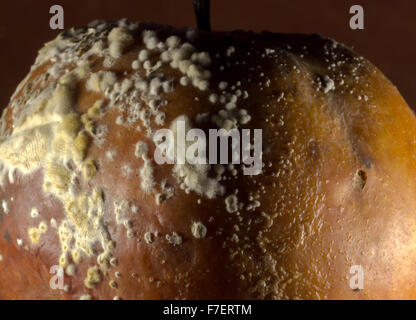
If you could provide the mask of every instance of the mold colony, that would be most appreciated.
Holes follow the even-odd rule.
[[[404,147],[404,134],[378,125],[377,120],[386,120],[393,113],[407,125],[406,135],[413,137],[415,133],[414,117],[390,83],[369,63],[333,41],[310,36],[257,35],[241,32],[222,34],[199,33],[191,29],[179,31],[166,26],[122,20],[116,23],[94,22],[89,27],[68,30],[42,48],[31,71],[18,87],[0,122],[0,237],[0,280],[12,279],[12,273],[7,273],[12,263],[24,274],[22,259],[44,270],[27,276],[46,286],[51,276],[47,271],[53,263],[64,267],[67,284],[60,294],[47,288],[38,293],[40,298],[119,299],[148,298],[320,298],[377,296],[384,280],[376,277],[377,272],[387,272],[383,263],[367,275],[376,284],[366,292],[351,292],[346,278],[350,264],[369,262],[354,250],[358,242],[366,253],[376,250],[372,241],[364,239],[362,234],[377,236],[378,223],[372,212],[382,212],[379,219],[387,219],[387,211],[395,208],[396,193],[386,187],[397,180],[385,164],[393,161],[399,167],[411,166],[407,160],[393,160],[376,152],[388,141],[399,141],[397,148],[404,154],[414,152],[414,146]],[[153,158],[155,143],[152,138],[156,129],[169,128],[174,132],[178,120],[185,121],[187,129],[194,128],[263,128],[263,170],[258,176],[243,175],[245,165],[156,164]],[[9,290],[2,285],[0,296],[33,298],[33,291]],[[413,194],[409,190],[404,198],[409,208],[415,206]],[[409,256],[407,249],[389,253],[395,257]],[[392,249],[387,242],[376,249],[383,253]],[[398,215],[406,216],[411,226],[415,221],[400,210]],[[393,230],[386,226],[383,234],[393,236]],[[389,195],[374,202],[376,193]],[[363,121],[364,115],[374,124],[370,127]],[[408,245],[414,240],[410,237],[401,240]],[[343,214],[334,222],[336,211]],[[344,240],[354,230],[352,240]]]

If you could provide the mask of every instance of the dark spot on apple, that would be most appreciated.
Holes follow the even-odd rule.
[[[7,230],[3,235],[3,238],[10,243],[12,242],[10,235]]]

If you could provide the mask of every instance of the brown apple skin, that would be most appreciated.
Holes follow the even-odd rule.
[[[208,52],[212,58],[210,88],[206,93],[189,86],[177,86],[168,96],[169,106],[166,110],[166,124],[184,113],[192,120],[198,113],[219,111],[219,107],[210,103],[206,97],[211,92],[219,92],[218,83],[241,81],[241,89],[248,91],[248,98],[241,103],[251,116],[251,121],[242,128],[263,130],[263,172],[256,176],[239,175],[223,182],[228,194],[238,188],[238,198],[247,204],[250,193],[259,192],[260,206],[253,211],[241,210],[239,215],[227,212],[224,205],[225,195],[210,200],[193,193],[185,193],[171,174],[172,166],[153,163],[156,182],[166,178],[175,188],[175,195],[161,205],[140,189],[140,176],[124,178],[120,175],[122,163],[135,163],[137,170],[143,165],[131,152],[138,141],[147,141],[153,152],[154,146],[143,132],[116,125],[117,111],[111,108],[99,121],[109,127],[104,148],[91,144],[87,156],[96,160],[98,171],[84,188],[101,187],[105,196],[106,226],[116,245],[114,255],[119,261],[108,273],[102,273],[102,281],[90,290],[84,286],[84,277],[97,257],[83,259],[73,277],[65,276],[66,291],[51,289],[49,269],[59,260],[60,250],[58,237],[51,227],[36,246],[30,242],[27,229],[35,224],[28,213],[36,205],[44,220],[61,219],[65,216],[62,202],[42,189],[43,169],[27,175],[18,174],[15,183],[6,182],[0,190],[0,199],[9,199],[10,214],[0,214],[0,299],[77,299],[86,293],[94,299],[112,299],[116,296],[124,299],[416,299],[416,187],[416,118],[397,89],[376,67],[346,47],[315,35],[290,35],[236,31],[232,32],[199,32],[192,43],[199,51]],[[111,216],[112,204],[116,199],[130,199],[140,207],[139,214],[131,221],[135,236],[131,240]],[[136,37],[134,43],[112,67],[106,69],[98,57],[91,63],[93,72],[104,69],[114,71],[121,79],[144,45]],[[76,111],[84,114],[102,94],[86,90],[84,79],[77,84]],[[51,61],[33,71],[14,97],[22,106],[26,101],[22,92],[30,92],[34,80],[44,72]],[[350,286],[350,267],[360,264],[364,275],[364,289],[355,291]],[[151,24],[161,40],[173,34],[184,37],[185,31]],[[190,227],[194,221],[201,221],[207,228],[207,236],[201,239],[194,238]],[[12,101],[1,119],[9,132],[13,130]],[[172,246],[163,236],[176,231],[183,239],[182,245]],[[148,230],[156,230],[162,235],[149,244],[142,237]],[[119,149],[115,162],[109,162],[104,153],[112,148]],[[214,58],[217,52],[225,52],[231,45],[235,48],[234,56]],[[277,59],[265,59],[262,55],[267,47],[277,51]],[[333,90],[325,91],[325,75],[336,81]],[[179,80],[180,74],[164,65],[161,70]],[[266,78],[270,79],[269,86],[257,86]],[[117,289],[108,285],[111,280],[117,281]],[[239,241],[230,241],[235,233]],[[229,61],[231,66],[220,70]],[[115,279],[115,271],[122,275]]]

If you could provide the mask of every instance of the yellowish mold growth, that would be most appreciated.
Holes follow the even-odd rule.
[[[87,115],[89,118],[90,119],[94,119],[98,118],[101,114],[101,109],[103,105],[104,100],[97,100],[92,107],[88,109],[87,114]]]
[[[236,195],[235,194],[231,194],[233,195],[229,195],[225,200],[225,203],[227,212],[232,213],[238,211],[238,199]]]
[[[99,71],[96,73],[92,73],[86,84],[87,89],[91,91],[100,92],[104,92],[115,84],[117,80],[115,73],[107,71]]]
[[[62,147],[69,146],[63,141],[68,141],[79,127],[72,109],[71,108],[73,103],[75,90],[75,80],[73,74],[67,74],[61,78],[55,90],[48,88],[32,103],[27,105],[21,113],[19,118],[15,119],[13,132],[10,136],[0,138],[0,159],[4,167],[13,170],[18,170],[24,174],[30,173],[40,168],[42,164],[51,158],[56,157],[57,151],[61,152]],[[68,152],[63,153],[57,156],[62,159]]]
[[[154,182],[152,162],[148,156],[148,145],[144,142],[140,141],[136,144],[135,149],[135,156],[142,159],[144,163],[142,168],[139,170],[141,181],[141,187],[144,192],[149,192],[153,189],[155,182]]]
[[[174,193],[174,187],[168,184],[167,180],[163,180],[160,185],[160,188],[161,192],[155,194],[155,198],[156,204],[160,205],[161,204],[165,201],[173,197]]]
[[[175,232],[174,231],[171,235],[167,234],[165,237],[167,241],[171,244],[175,246],[177,245],[181,245],[183,241],[181,236],[179,235]]]
[[[74,263],[78,264],[82,259],[83,254],[90,256],[94,255],[93,245],[97,242],[101,244],[103,251],[97,258],[97,262],[102,270],[107,270],[109,266],[108,261],[111,257],[111,251],[113,247],[109,234],[104,225],[103,219],[104,211],[104,202],[102,192],[98,189],[94,189],[91,193],[83,192],[77,198],[69,197],[63,200],[67,215],[67,219],[62,222],[58,230],[61,246],[61,250],[71,256]]]
[[[133,43],[134,39],[126,28],[122,27],[117,27],[112,29],[108,36],[109,52],[112,58],[120,58],[122,54],[123,54],[127,47]]]
[[[82,132],[77,136],[77,138],[75,140],[73,145],[75,154],[77,159],[80,161],[84,159],[86,150],[89,146],[91,140],[89,136],[86,133]]]
[[[144,235],[144,239],[147,244],[151,244],[153,242],[153,238],[154,238],[152,233],[150,232],[146,232]]]
[[[93,160],[90,159],[86,161],[85,162],[83,165],[82,172],[85,179],[90,180],[95,174],[97,170]]]
[[[96,129],[93,121],[99,118],[102,114],[102,107],[104,103],[103,100],[97,100],[93,105],[93,106],[89,108],[87,112],[81,116],[81,121],[84,125],[85,129],[91,136],[95,136],[96,134]]]
[[[109,286],[114,289],[116,289],[118,286],[117,282],[116,282],[113,280],[112,279],[109,283]]]
[[[54,194],[58,196],[63,196],[70,191],[71,181],[71,171],[66,167],[61,165],[56,161],[52,160],[47,162],[46,167],[44,178],[43,189],[46,192]]]
[[[83,255],[89,256],[96,255],[98,266],[104,270],[108,268],[111,251],[114,246],[104,225],[103,217],[104,211],[104,199],[101,191],[97,189],[84,191],[79,189],[78,181],[91,179],[97,171],[93,159],[85,160],[91,140],[90,136],[86,130],[86,124],[99,115],[103,101],[96,102],[84,115],[80,115],[74,110],[78,77],[77,72],[69,72],[60,78],[57,85],[52,84],[44,89],[35,99],[29,100],[24,108],[15,115],[13,130],[10,135],[0,137],[0,186],[9,172],[17,172],[24,175],[32,173],[42,168],[44,173],[43,190],[57,197],[63,204],[66,216],[59,224],[55,222],[61,247],[61,254],[58,263],[66,269],[71,263],[79,264]],[[29,228],[28,233],[32,244],[39,243],[43,234],[48,230],[46,222],[41,222],[38,227]],[[115,79],[112,74],[104,74],[108,85]],[[39,213],[34,207],[31,212],[31,217],[37,217]],[[94,277],[90,277],[89,284],[94,283]],[[101,253],[99,247],[96,243],[101,244]]]
[[[38,229],[41,233],[46,233],[48,231],[48,227],[46,222],[43,221],[39,224]]]
[[[218,179],[209,177],[209,171],[212,167],[208,164],[192,164],[186,161],[182,165],[179,161],[175,161],[175,165],[173,167],[172,172],[178,183],[181,187],[187,193],[191,191],[210,199],[216,198],[217,195],[224,195],[225,187],[219,183]],[[192,144],[187,141],[185,145],[181,145],[178,141],[179,134],[177,130],[179,125],[184,126],[185,136],[192,127],[192,124],[189,118],[185,115],[181,115],[172,121],[170,128],[171,132],[173,132],[173,138],[169,146],[167,144],[167,155],[174,155],[175,159],[177,158],[179,153],[186,154],[188,147]],[[177,154],[175,154],[175,149],[177,149]]]
[[[114,212],[116,220],[117,225],[121,225],[125,227],[126,229],[126,234],[128,238],[132,238],[134,237],[134,233],[132,229],[131,230],[131,225],[130,221],[128,217],[130,213],[131,207],[128,201],[123,199],[124,200],[118,201],[114,201]]]
[[[194,222],[192,225],[191,230],[194,237],[198,239],[203,238],[205,237],[207,233],[207,229],[204,224],[203,224],[200,222]]]
[[[71,253],[73,262],[76,264],[79,264],[81,262],[82,258],[82,257],[81,253],[79,249],[73,249]]]
[[[99,283],[100,283],[102,279],[101,276],[100,272],[97,266],[96,266],[89,268],[87,272],[87,276],[84,281],[84,284],[87,288],[92,289]]]
[[[47,232],[48,228],[47,223],[43,221],[38,225],[40,226],[36,227],[29,228],[28,233],[30,239],[33,245],[34,244],[38,244],[42,235]]]
[[[117,266],[118,265],[118,261],[116,257],[115,259],[114,257],[110,259],[110,264],[113,266]]]
[[[30,211],[30,216],[33,218],[35,218],[39,216],[39,212],[36,208],[32,208],[31,213]]]
[[[76,273],[76,266],[74,264],[70,264],[66,267],[65,272],[68,276],[74,276]]]
[[[59,265],[64,268],[68,266],[69,263],[68,258],[66,253],[65,253],[61,254],[61,255],[59,259]]]
[[[8,203],[6,200],[2,200],[1,203],[1,207],[2,211],[6,214],[9,214],[10,211]]]
[[[36,228],[30,228],[28,231],[29,237],[32,243],[35,244],[39,243],[41,235],[38,229]]]
[[[115,242],[114,241],[111,241],[107,242],[107,247],[110,251],[111,250],[115,248]]]

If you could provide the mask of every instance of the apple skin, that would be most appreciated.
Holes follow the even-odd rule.
[[[168,94],[169,106],[165,111],[167,124],[184,113],[191,119],[204,112],[216,113],[220,107],[207,101],[210,91],[219,93],[218,85],[222,80],[230,84],[239,82],[249,96],[241,103],[252,119],[242,128],[263,129],[263,173],[257,176],[238,175],[222,182],[228,191],[238,190],[238,198],[247,205],[251,194],[258,194],[259,207],[252,211],[242,209],[239,215],[227,212],[224,205],[225,195],[210,200],[192,192],[186,194],[171,175],[171,165],[154,165],[154,179],[159,182],[165,178],[175,187],[175,196],[158,206],[151,197],[140,189],[140,177],[122,178],[121,164],[138,162],[131,150],[139,140],[149,141],[145,133],[116,125],[117,112],[112,108],[98,121],[109,126],[105,146],[101,148],[91,143],[87,156],[96,160],[98,171],[84,188],[101,187],[105,196],[106,226],[116,245],[114,253],[118,260],[118,265],[101,274],[103,280],[90,290],[84,286],[85,275],[96,260],[96,256],[83,259],[73,277],[65,276],[66,290],[51,290],[49,269],[59,261],[60,247],[57,233],[51,228],[36,245],[31,244],[27,230],[35,223],[28,213],[35,205],[45,220],[55,219],[59,222],[65,215],[62,202],[42,190],[44,168],[28,175],[18,174],[14,184],[7,181],[0,190],[0,199],[14,199],[8,203],[11,214],[0,214],[0,299],[77,299],[87,294],[94,299],[264,299],[416,299],[416,148],[416,118],[394,85],[371,63],[342,45],[316,35],[236,32],[199,32],[191,42],[200,52],[208,52],[212,58],[209,92],[198,90],[192,86],[178,86]],[[136,199],[140,212],[131,222],[137,236],[130,240],[111,215],[112,203],[118,199]],[[49,61],[34,69],[16,93],[1,120],[6,132],[13,132],[13,110],[18,104],[20,113],[27,99],[23,92],[30,91],[35,79],[55,62]],[[144,47],[139,36],[135,36],[135,41],[112,67],[104,68],[102,58],[91,58],[92,71],[111,70],[121,77]],[[105,98],[103,94],[86,90],[85,79],[77,82],[76,111],[81,114],[86,112],[97,99]],[[185,39],[186,31],[154,24],[140,24],[137,34],[147,29],[155,30],[161,40],[173,34]],[[365,288],[356,291],[350,287],[351,269],[355,265],[362,266]],[[202,240],[192,236],[190,225],[199,220],[207,227],[208,233]],[[172,246],[163,236],[176,231],[184,240],[180,246]],[[147,230],[157,230],[162,236],[149,245],[142,238]],[[180,74],[166,64],[159,69],[179,82]],[[112,148],[120,148],[115,162],[108,161],[104,153]],[[224,53],[231,47],[236,48],[231,57]],[[117,289],[108,285],[111,280],[117,281]],[[275,50],[270,59],[265,50]],[[17,239],[22,239],[23,246],[17,245]],[[155,147],[149,142],[151,153]]]

